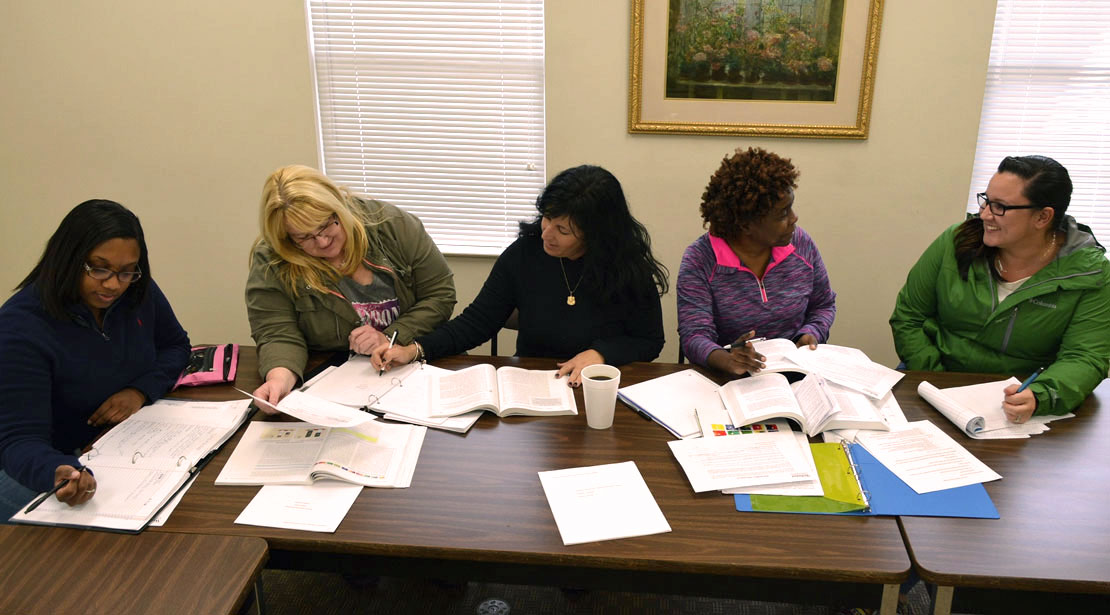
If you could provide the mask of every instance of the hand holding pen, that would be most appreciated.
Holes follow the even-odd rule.
[[[766,358],[755,350],[754,343],[764,340],[766,338],[756,338],[754,329],[742,335],[731,344],[723,347],[725,353],[715,349],[708,357],[708,362],[711,367],[731,374],[740,375],[747,373],[756,373],[765,366],[764,362]]]
[[[1036,398],[1028,387],[1045,371],[1046,367],[1040,367],[1019,385],[1010,385],[1004,389],[1004,397],[1002,405],[1003,410],[1009,420],[1014,423],[1025,423],[1035,412],[1037,405]]]
[[[24,511],[30,513],[51,496],[56,496],[58,500],[72,506],[83,504],[93,497],[96,491],[96,480],[92,473],[83,466],[60,465],[55,469],[55,486],[49,491],[38,497]]]
[[[387,351],[393,348],[397,335],[397,331],[395,330],[390,338],[386,351]],[[379,376],[383,375],[387,365],[383,362],[380,366],[379,372]]]

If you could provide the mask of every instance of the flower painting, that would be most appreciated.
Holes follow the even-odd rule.
[[[629,131],[688,134],[739,134],[836,138],[867,138],[883,0],[633,0]]]
[[[835,99],[837,61],[840,54],[844,0],[669,0],[667,20],[666,96],[673,98],[720,99],[800,100],[831,101]]]

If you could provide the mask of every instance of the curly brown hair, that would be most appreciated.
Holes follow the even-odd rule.
[[[796,180],[799,173],[788,159],[759,148],[738,148],[732,156],[724,158],[720,166],[712,176],[702,196],[700,211],[705,225],[713,235],[726,239],[738,237],[746,227],[764,216],[783,198],[789,189],[796,188]]]

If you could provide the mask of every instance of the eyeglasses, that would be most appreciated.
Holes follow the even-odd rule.
[[[322,237],[331,229],[333,225],[338,225],[338,217],[333,213],[326,222],[318,228],[316,232],[300,235],[289,235],[290,240],[301,247],[310,242],[317,240]]]
[[[115,271],[105,268],[91,267],[88,263],[84,263],[84,267],[88,276],[99,281],[106,281],[114,276],[123,284],[129,284],[139,279],[143,273],[137,269],[134,271]]]
[[[988,199],[985,192],[976,194],[978,204],[981,212],[985,208],[989,207],[992,214],[1001,218],[1009,210],[1032,209],[1039,209],[1045,206],[1032,204],[1026,205],[1007,205]]]

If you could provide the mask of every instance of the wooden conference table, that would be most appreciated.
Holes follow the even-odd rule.
[[[666,444],[672,435],[619,404],[612,429],[594,430],[587,428],[581,391],[577,393],[580,415],[544,418],[516,417],[500,419],[487,412],[465,436],[429,428],[410,489],[365,489],[334,535],[241,525],[233,522],[259,488],[214,486],[213,482],[238,440],[238,435],[205,468],[164,527],[149,531],[262,537],[269,543],[272,567],[356,571],[363,573],[699,595],[844,605],[882,605],[884,612],[894,613],[898,584],[908,577],[910,564],[896,519],[736,513],[732,498],[715,493],[695,494]],[[672,529],[671,533],[564,547],[538,479],[537,471],[620,462],[634,460]],[[552,361],[463,355],[436,362],[438,366],[454,369],[482,362],[550,370]],[[622,367],[622,385],[657,377],[689,366],[645,363]],[[249,392],[260,384],[254,348],[242,348],[236,386]],[[242,397],[228,387],[207,387],[186,391],[188,397],[211,399]]]
[[[258,538],[226,536],[199,536],[147,533],[132,535],[58,528],[0,525],[0,602],[0,612],[28,614],[83,613],[111,613],[115,615],[134,613],[238,613],[253,584],[257,581],[267,557],[266,542]]]
[[[908,419],[929,418],[1004,478],[985,485],[1002,518],[997,520],[915,517],[899,518],[913,565],[924,580],[937,585],[936,612],[947,613],[955,603],[955,610],[978,613],[1005,612],[1062,613],[1105,612],[1110,605],[1110,385],[1105,379],[1070,419],[1053,422],[1049,432],[1026,439],[1002,440],[977,440],[969,438],[913,393],[923,377],[940,388],[997,379],[989,376],[909,372],[894,390]]]

